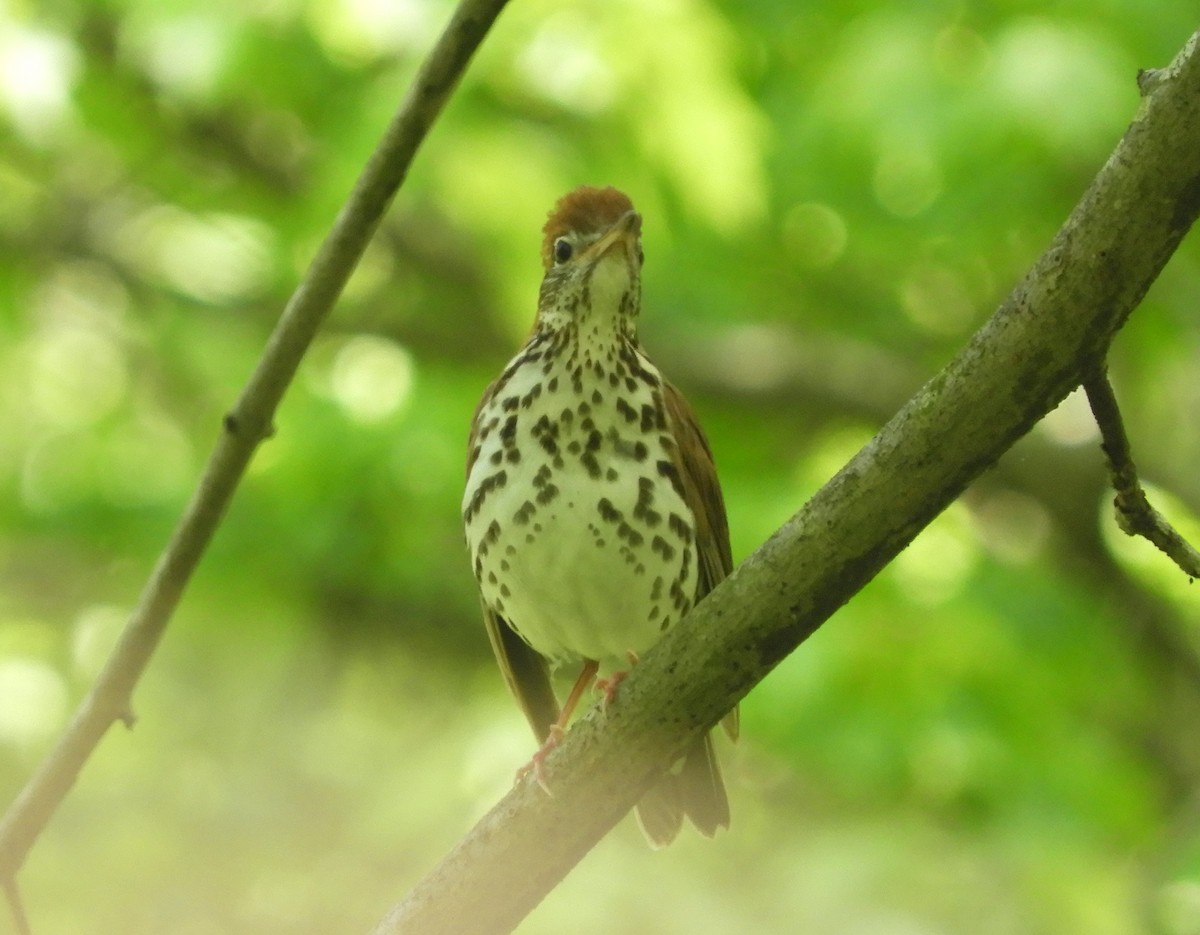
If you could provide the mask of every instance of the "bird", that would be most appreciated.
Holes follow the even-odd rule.
[[[522,347],[484,392],[471,421],[462,512],[466,538],[491,646],[507,683],[542,746],[531,765],[540,773],[541,758],[557,742],[588,685],[597,684],[611,696],[624,672],[618,667],[647,651],[732,570],[728,519],[710,445],[687,401],[643,351],[638,338],[643,262],[642,219],[627,195],[613,187],[580,186],[557,200],[542,230],[542,277],[534,325]],[[706,837],[729,825],[729,802],[710,733],[703,735],[638,803],[635,811],[648,842],[656,849],[676,839],[685,816]],[[560,708],[550,672],[566,665],[581,665],[579,677]],[[737,708],[722,721],[727,734],[737,739]]]

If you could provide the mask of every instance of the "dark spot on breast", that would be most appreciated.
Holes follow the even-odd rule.
[[[682,615],[686,613],[691,603],[690,599],[685,592],[682,586],[682,582],[678,580],[671,584],[670,591],[672,602],[676,610]]]
[[[682,481],[678,471],[672,461],[660,460],[656,464],[656,468],[659,474],[669,480],[676,493],[681,499],[685,499],[685,493]]]
[[[469,521],[478,511],[492,491],[503,487],[507,480],[507,473],[502,470],[492,475],[480,482],[464,511],[464,518]]]
[[[685,519],[675,512],[671,512],[668,521],[668,529],[685,544],[690,544],[692,536],[691,526]]]
[[[624,539],[631,547],[636,548],[640,546],[644,541],[643,535],[631,526],[626,521],[622,521],[618,524],[617,533],[618,537]]]
[[[498,540],[501,533],[501,528],[498,522],[493,519],[490,523],[483,539],[483,544],[493,544]]]
[[[521,408],[529,408],[536,399],[541,395],[542,389],[542,385],[537,382],[521,399]]]
[[[609,499],[605,497],[600,499],[597,504],[597,509],[602,520],[608,523],[613,523],[620,522],[623,518],[622,512],[615,507]]]
[[[651,549],[662,556],[665,561],[669,562],[673,560],[676,553],[675,548],[659,535],[655,535],[651,542]]]

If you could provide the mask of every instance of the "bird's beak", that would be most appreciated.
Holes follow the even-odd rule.
[[[584,256],[588,262],[595,262],[614,250],[623,249],[626,259],[635,266],[641,229],[641,216],[635,211],[628,211],[616,223],[597,240],[586,248]]]

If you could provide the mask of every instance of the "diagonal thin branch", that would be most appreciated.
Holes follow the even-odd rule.
[[[13,921],[14,929],[18,935],[31,935],[31,931],[27,916],[17,883],[13,878],[3,881],[3,887]]]
[[[309,344],[340,293],[405,176],[418,149],[507,0],[462,0],[422,67],[304,277],[290,299],[252,375],[230,414],[197,488],[150,577],[111,657],[59,740],[0,821],[0,881],[12,881],[36,839],[70,789],[83,766],[114,720],[132,721],[131,696],[223,514],[257,446],[271,433],[273,416]]]
[[[1100,370],[1084,380],[1083,385],[1102,437],[1102,448],[1107,458],[1112,485],[1116,493],[1113,501],[1118,525],[1127,535],[1144,537],[1175,562],[1190,579],[1200,578],[1200,554],[1150,503],[1141,485],[1133,459],[1131,447],[1111,384],[1104,372]]]
[[[531,778],[520,783],[379,923],[374,935],[491,935],[510,931],[625,813],[668,765],[906,546],[920,530],[1090,373],[1200,212],[1200,37],[1198,32],[1143,100],[1139,115],[1047,250],[995,314],[946,368],[925,386],[807,505],[642,658],[602,717],[595,709],[572,728],[544,765],[551,798]]]

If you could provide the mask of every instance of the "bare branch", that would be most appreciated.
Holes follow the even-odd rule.
[[[1196,35],[1143,100],[1137,118],[1048,249],[996,313],[947,367],[916,394],[876,437],[794,517],[642,658],[603,717],[595,708],[572,728],[544,765],[551,798],[532,779],[519,783],[380,924],[375,935],[403,933],[478,935],[510,931],[629,808],[685,747],[716,724],[733,705],[870,579],[971,482],[1097,367],[1112,340],[1200,212],[1200,59]]]
[[[405,176],[417,150],[465,70],[469,60],[505,5],[507,0],[462,0],[422,67],[307,272],[290,299],[254,371],[232,411],[224,419],[224,429],[195,492],[159,560],[109,660],[61,738],[25,786],[0,823],[0,881],[11,881],[103,735],[116,720],[132,721],[131,695],[216,528],[257,446],[270,435],[274,413],[315,333],[332,307]]]
[[[31,931],[28,920],[16,881],[11,878],[2,882],[6,899],[9,904],[11,914],[13,919],[14,929],[18,935],[30,935]]]
[[[1200,577],[1200,555],[1149,502],[1138,478],[1129,442],[1116,398],[1106,374],[1101,370],[1086,379],[1083,385],[1102,436],[1102,448],[1107,457],[1112,485],[1116,493],[1114,504],[1118,525],[1128,536],[1143,536],[1170,558],[1193,580]]]

